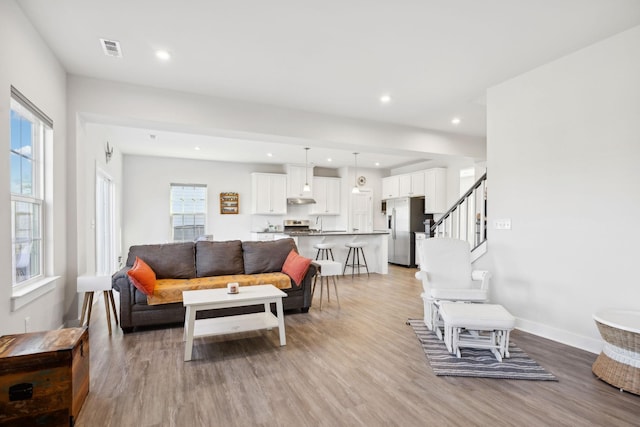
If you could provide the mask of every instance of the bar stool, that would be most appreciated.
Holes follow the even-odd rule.
[[[94,292],[103,291],[103,296],[106,312],[106,317],[108,325],[109,335],[112,334],[110,313],[109,302],[112,308],[116,326],[118,326],[118,320],[115,303],[112,290],[111,280],[111,276],[79,276],[77,279],[77,292],[84,292],[84,298],[80,323],[80,327],[84,325],[85,313],[87,317],[87,327],[90,323]]]
[[[335,261],[332,250],[336,246],[332,243],[325,242],[325,237],[323,237],[321,242],[314,244],[313,247],[318,250],[315,259],[323,259],[328,260],[330,255],[331,260]]]
[[[351,267],[352,271],[351,272],[352,278],[353,278],[356,267],[358,270],[358,276],[360,273],[360,268],[363,267],[366,269],[369,278],[369,272],[366,260],[363,249],[367,244],[367,242],[359,241],[354,241],[346,243],[345,247],[349,248],[345,264],[343,271],[343,276],[345,272],[347,267]],[[362,255],[362,260],[365,264],[361,264],[360,255]],[[351,263],[349,263],[349,258],[351,255]]]
[[[330,302],[329,277],[332,278],[336,299],[340,308],[340,305],[337,288],[336,276],[340,275],[341,271],[341,263],[330,260],[317,260],[313,262],[317,269],[317,270],[312,289],[312,299],[314,294],[317,278],[320,277],[320,300],[319,309],[322,310],[323,285],[326,285],[327,291],[327,301]]]

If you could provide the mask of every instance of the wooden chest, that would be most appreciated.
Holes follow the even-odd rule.
[[[72,426],[89,391],[89,337],[87,328],[70,328],[51,331],[1,336],[0,341],[0,426]]]

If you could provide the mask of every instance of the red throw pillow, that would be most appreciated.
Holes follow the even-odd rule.
[[[127,273],[135,287],[142,292],[147,295],[153,294],[156,282],[156,276],[153,270],[143,260],[136,256],[136,258],[133,266]]]
[[[281,271],[289,276],[294,282],[298,287],[305,276],[312,261],[311,259],[303,257],[297,253],[293,250],[291,250],[286,259],[284,263]]]

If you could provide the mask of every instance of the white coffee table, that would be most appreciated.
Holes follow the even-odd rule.
[[[286,341],[282,300],[287,294],[272,285],[258,285],[254,286],[241,286],[238,294],[229,294],[226,288],[216,289],[187,291],[183,291],[183,304],[186,308],[184,332],[185,348],[184,361],[191,361],[194,337],[201,337],[265,329],[271,329],[277,327],[279,331],[280,346],[286,345]],[[264,304],[264,312],[195,320],[197,311],[235,307],[247,306]],[[277,316],[273,315],[270,308],[270,303],[275,303]]]

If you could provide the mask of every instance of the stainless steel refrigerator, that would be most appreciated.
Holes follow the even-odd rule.
[[[415,236],[414,232],[425,232],[424,222],[427,217],[424,212],[424,198],[407,198],[390,199],[386,200],[386,209],[388,225],[390,232],[388,240],[388,260],[390,263],[402,265],[410,267],[415,267]]]

